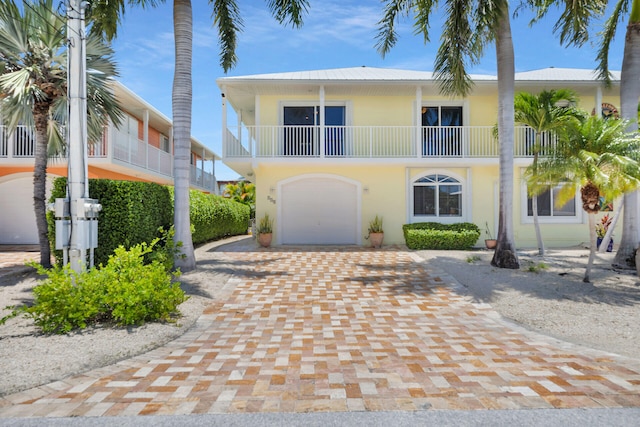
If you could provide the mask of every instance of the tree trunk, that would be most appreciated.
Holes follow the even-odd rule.
[[[538,198],[536,194],[532,199],[533,219],[537,242],[540,256],[544,256],[545,254],[544,241],[543,243],[539,220],[538,211]],[[539,134],[536,132],[535,150],[533,160],[533,165],[534,175],[537,171],[537,167],[539,144]]]
[[[596,226],[595,213],[588,213],[589,225],[590,247],[590,251],[587,265],[583,282],[590,283],[590,274],[595,257],[597,244],[596,239],[595,224]]]
[[[51,267],[51,259],[50,246],[48,236],[48,228],[46,216],[46,195],[47,145],[47,132],[48,106],[35,105],[34,108],[34,117],[36,136],[34,159],[34,190],[33,194],[34,208],[40,251],[40,264],[47,269]]]
[[[174,19],[175,65],[172,100],[173,117],[174,153],[174,180],[175,190],[174,213],[175,241],[183,243],[175,259],[175,266],[184,271],[195,269],[195,257],[190,224],[189,186],[190,180],[190,147],[191,125],[192,95],[192,39],[193,33],[191,0],[174,0],[173,9]]]
[[[499,101],[498,106],[498,125],[500,162],[499,191],[499,222],[497,238],[497,244],[491,264],[500,268],[518,269],[520,266],[515,247],[513,228],[513,194],[514,170],[513,155],[514,150],[514,91],[515,70],[513,44],[510,28],[508,2],[504,1],[496,32],[496,47]]]
[[[620,97],[621,103],[621,114],[623,118],[631,120],[627,132],[635,132],[638,128],[638,101],[640,97],[640,22],[634,22],[633,16],[639,14],[640,1],[634,0],[632,8],[632,17],[627,29],[621,75]],[[635,262],[634,256],[636,248],[640,247],[640,240],[638,210],[638,192],[626,193],[624,199],[623,226],[621,240],[612,265],[628,268],[632,268]]]

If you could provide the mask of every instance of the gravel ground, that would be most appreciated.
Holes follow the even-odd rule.
[[[528,329],[566,341],[605,351],[636,358],[640,353],[640,283],[635,270],[622,270],[611,268],[614,253],[598,253],[591,275],[591,283],[583,283],[583,279],[589,250],[582,248],[560,250],[548,250],[544,258],[537,255],[537,251],[519,251],[520,270],[500,269],[490,266],[493,251],[419,251],[418,254],[431,264],[444,270],[456,279],[476,301],[489,304],[506,319],[513,321]]]
[[[488,265],[493,253],[488,251],[417,251],[426,262],[454,277],[475,300],[491,304],[504,317],[532,330],[571,342],[636,358],[640,350],[640,284],[635,273],[610,269],[611,254],[599,255],[592,273],[592,285],[581,282],[588,253],[583,249],[552,251],[542,260],[531,252],[520,252],[521,270],[499,270]],[[0,396],[13,393],[117,362],[160,346],[181,335],[193,325],[206,306],[219,299],[224,299],[232,290],[226,283],[238,266],[222,264],[214,254],[217,247],[226,242],[225,250],[245,250],[255,246],[253,239],[244,236],[221,242],[217,242],[197,249],[198,269],[181,277],[181,286],[191,297],[179,307],[182,315],[177,324],[154,323],[138,327],[116,329],[97,327],[65,335],[48,336],[40,334],[29,320],[21,317],[10,320],[0,327],[0,364],[3,373],[0,377]],[[2,307],[31,301],[31,290],[38,280],[32,271],[19,274],[0,275],[0,318],[9,312]],[[546,269],[539,268],[542,262]]]

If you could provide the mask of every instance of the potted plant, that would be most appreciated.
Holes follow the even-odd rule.
[[[366,239],[370,240],[372,247],[376,248],[380,248],[382,245],[384,234],[382,226],[383,221],[382,217],[376,215],[374,219],[369,222],[368,235]]]
[[[603,240],[612,221],[611,217],[607,214],[602,217],[599,223],[596,224],[595,229],[597,237],[597,248],[599,248]],[[611,238],[607,247],[607,252],[613,252],[613,239]]]
[[[494,249],[497,245],[497,240],[493,238],[488,225],[488,222],[485,222],[485,233],[487,237],[485,240],[485,245],[487,249]]]
[[[268,247],[271,245],[273,229],[273,219],[271,219],[267,213],[260,220],[257,227],[257,238],[260,245],[264,247]]]

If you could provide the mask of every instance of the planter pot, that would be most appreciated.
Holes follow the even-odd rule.
[[[373,248],[380,248],[382,245],[383,240],[384,236],[384,233],[370,233],[369,235],[369,239]]]
[[[612,238],[609,242],[606,252],[612,252],[613,250],[613,245],[614,243]],[[602,242],[603,238],[597,237],[597,249],[599,249]]]
[[[487,249],[495,249],[497,245],[497,240],[495,239],[485,239],[485,245]]]
[[[263,247],[268,247],[271,245],[272,239],[272,233],[261,233],[259,234],[258,235],[258,240],[259,244]]]

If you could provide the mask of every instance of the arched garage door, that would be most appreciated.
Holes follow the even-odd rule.
[[[38,244],[38,237],[34,210],[33,205],[33,177],[29,175],[14,178],[0,183],[0,244]],[[48,198],[51,191],[51,180],[47,178],[47,190],[46,194]]]
[[[359,244],[359,187],[356,183],[332,177],[318,176],[302,178],[282,184],[280,193],[281,207],[279,222],[282,244],[338,244],[342,245]]]

